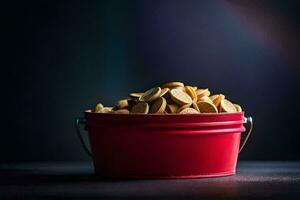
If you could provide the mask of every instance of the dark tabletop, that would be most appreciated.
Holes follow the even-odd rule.
[[[36,199],[40,198],[47,199],[88,199],[92,198],[99,199],[117,199],[121,198],[144,199],[300,199],[300,162],[239,162],[237,171],[237,175],[233,176],[217,178],[193,179],[157,180],[124,180],[97,178],[93,174],[93,168],[91,163],[41,163],[0,165],[0,199]]]

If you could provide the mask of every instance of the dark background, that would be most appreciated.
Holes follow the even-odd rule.
[[[254,118],[255,129],[240,158],[255,160],[300,160],[298,141],[300,137],[299,96],[300,75],[299,62],[299,3],[295,1],[198,1],[194,0],[182,1],[123,1],[119,0],[95,1],[32,1],[11,1],[2,6],[2,54],[1,75],[2,95],[1,99],[3,111],[1,118],[2,126],[0,145],[0,162],[51,161],[72,161],[89,160],[82,148],[75,133],[74,118],[83,115],[83,110],[94,106],[98,101],[110,106],[131,91],[141,91],[167,81],[177,80],[204,88],[208,86],[213,93],[224,93],[229,99],[241,104],[246,113]]]

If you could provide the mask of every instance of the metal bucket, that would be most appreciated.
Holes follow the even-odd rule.
[[[108,177],[127,178],[196,178],[226,176],[235,174],[238,155],[248,139],[252,129],[252,117],[245,118],[243,112],[236,113],[202,114],[173,114],[168,115],[164,114],[158,115],[152,114],[144,115],[110,114],[93,113],[87,111],[84,118],[78,118],[76,121],[76,127],[81,141],[88,153],[92,156],[96,175]],[[85,124],[89,136],[92,152],[89,151],[84,142],[80,133],[80,124]],[[241,133],[245,131],[243,124],[250,121],[250,128],[241,145]]]

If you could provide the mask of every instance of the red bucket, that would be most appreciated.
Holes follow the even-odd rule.
[[[76,122],[78,133],[83,144],[86,150],[88,150],[84,144],[79,131],[79,124],[84,123],[88,132],[92,151],[91,155],[93,159],[96,175],[108,177],[129,178],[194,178],[225,176],[235,174],[237,160],[239,152],[246,142],[252,129],[252,121],[251,117],[245,118],[243,112],[236,113],[202,114],[163,114],[159,115],[155,114],[141,115],[113,114],[105,114],[89,112],[85,112],[85,118],[78,118]],[[243,124],[248,121],[251,123],[251,128],[240,146],[241,133],[245,131]]]

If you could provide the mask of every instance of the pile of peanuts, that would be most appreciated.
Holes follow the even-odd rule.
[[[211,95],[211,94],[208,88],[202,89],[195,86],[186,85],[181,82],[168,82],[156,87],[152,88],[144,92],[136,92],[130,93],[128,98],[119,100],[115,106],[111,107],[105,107],[99,102],[94,109],[89,112],[103,113],[126,114],[188,114],[211,113],[229,113],[242,112],[241,106],[232,102],[225,98],[225,95],[221,94],[217,94]]]

